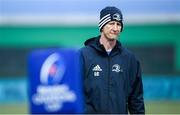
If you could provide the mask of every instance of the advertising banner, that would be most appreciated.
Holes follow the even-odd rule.
[[[29,56],[28,63],[29,85],[28,89],[29,99],[30,113],[35,114],[43,114],[48,113],[46,114],[67,113],[81,113],[82,111],[82,100],[81,83],[80,68],[78,55],[77,51],[70,49],[40,49],[32,52]]]

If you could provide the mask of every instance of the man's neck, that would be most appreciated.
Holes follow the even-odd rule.
[[[101,36],[100,39],[100,45],[101,43],[104,47],[106,51],[110,51],[111,50],[115,47],[116,43],[116,39],[112,40],[109,40],[103,36]]]

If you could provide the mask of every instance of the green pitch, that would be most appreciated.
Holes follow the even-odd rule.
[[[177,114],[179,113],[180,115],[180,108],[179,110],[180,105],[180,101],[147,101],[145,105],[146,109],[146,113],[149,114]],[[0,114],[28,114],[28,105],[26,104],[10,104],[12,105],[6,104],[4,105],[0,104]]]

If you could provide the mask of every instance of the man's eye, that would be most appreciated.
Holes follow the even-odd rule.
[[[109,23],[110,25],[114,25],[114,23]]]

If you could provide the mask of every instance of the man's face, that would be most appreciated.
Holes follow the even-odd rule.
[[[104,26],[102,30],[102,34],[109,40],[113,40],[118,39],[118,37],[122,27],[121,25],[122,24],[116,21],[111,21],[109,22]]]

